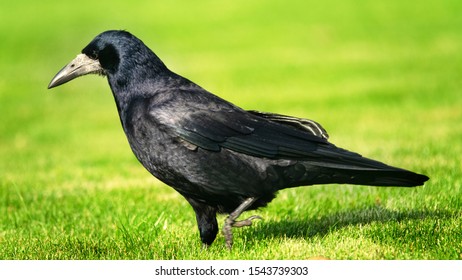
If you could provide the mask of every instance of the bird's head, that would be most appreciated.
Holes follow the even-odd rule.
[[[88,74],[93,74],[106,75],[110,77],[118,74],[126,78],[132,72],[136,71],[136,67],[139,65],[149,69],[155,72],[158,67],[163,68],[165,67],[157,56],[145,46],[143,42],[128,32],[124,31],[113,30],[103,32],[94,38],[82,51],[79,55],[59,71],[48,85],[48,89],[61,85],[78,77]],[[121,67],[123,71],[121,74]]]

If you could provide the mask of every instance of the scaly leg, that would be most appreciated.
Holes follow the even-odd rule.
[[[236,221],[237,218],[255,202],[257,198],[252,197],[248,198],[226,218],[225,223],[223,229],[223,233],[225,237],[226,242],[226,246],[231,250],[233,243],[233,238],[232,227],[239,227],[248,226],[252,225],[252,220],[257,219],[262,219],[260,216],[254,215],[244,220],[240,221]]]

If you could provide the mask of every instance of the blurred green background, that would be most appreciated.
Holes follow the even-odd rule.
[[[342,259],[462,259],[461,221],[462,191],[461,187],[462,91],[462,2],[455,0],[404,1],[340,0],[316,1],[91,1],[2,1],[0,10],[0,259],[234,259],[304,259],[319,256]],[[414,189],[392,189],[345,186],[320,186],[286,190],[268,207],[257,212],[266,219],[252,228],[236,230],[236,248],[231,252],[225,251],[222,235],[209,250],[201,250],[193,212],[184,200],[171,189],[152,178],[134,158],[120,126],[115,105],[105,79],[91,75],[52,90],[45,89],[51,78],[95,36],[108,29],[125,29],[140,37],[174,71],[244,108],[288,114],[317,120],[326,128],[335,144],[373,158],[429,175],[431,179],[425,186]]]

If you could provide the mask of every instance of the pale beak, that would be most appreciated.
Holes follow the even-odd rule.
[[[91,58],[84,54],[80,54],[62,69],[58,72],[48,85],[48,89],[61,85],[78,77],[83,75],[90,74],[102,74],[103,70],[98,60]]]

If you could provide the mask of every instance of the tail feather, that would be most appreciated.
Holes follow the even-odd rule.
[[[429,178],[427,176],[410,171],[398,168],[390,167],[387,169],[380,170],[360,169],[343,169],[322,167],[322,174],[330,174],[328,182],[334,183],[379,186],[389,186],[412,187],[423,185]]]
[[[319,161],[315,160],[311,160],[306,163],[312,167],[319,168],[320,176],[324,180],[333,183],[344,183],[361,185],[380,186],[394,186],[411,187],[423,185],[430,177],[404,169],[388,165],[382,162],[364,157],[359,154],[337,147],[333,145],[322,147],[316,152],[321,156]]]
[[[377,186],[392,186],[411,187],[423,185],[430,177],[400,168],[391,166],[381,162],[364,157],[359,154],[355,153],[336,147],[332,145],[325,149],[320,149],[316,152],[319,153],[319,158],[313,157],[305,161],[298,161],[304,168],[296,167],[291,170],[286,169],[284,172],[287,178],[291,178],[289,185],[294,186],[320,184],[328,184],[332,183]]]

